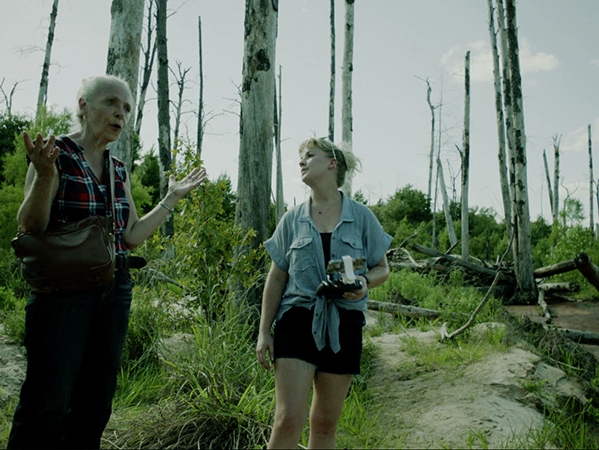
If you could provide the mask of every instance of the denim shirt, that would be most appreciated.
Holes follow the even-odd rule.
[[[310,215],[311,199],[288,211],[281,219],[272,237],[264,243],[265,247],[274,263],[282,270],[288,273],[288,279],[275,319],[280,320],[284,313],[294,306],[310,308],[314,307],[314,317],[312,325],[312,333],[317,347],[320,351],[325,346],[327,333],[332,350],[336,353],[340,350],[339,333],[339,308],[366,311],[368,295],[357,301],[349,300],[341,297],[331,300],[316,295],[316,289],[321,282],[327,278],[321,237]],[[366,259],[366,267],[371,268],[376,266],[385,255],[392,239],[383,229],[371,210],[366,206],[352,200],[342,193],[342,210],[340,220],[333,231],[331,238],[331,259],[339,259],[347,254],[353,258],[362,257]],[[356,271],[356,275],[361,275],[367,272],[365,268]]]

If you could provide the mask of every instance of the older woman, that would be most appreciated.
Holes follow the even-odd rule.
[[[180,199],[203,182],[207,176],[205,170],[194,169],[179,182],[171,176],[167,194],[156,207],[142,218],[138,217],[131,193],[130,178],[123,163],[109,154],[106,146],[117,139],[130,118],[132,106],[132,96],[127,83],[115,76],[100,76],[84,80],[78,95],[78,115],[81,125],[80,129],[68,135],[57,137],[52,136],[45,142],[40,134],[33,140],[24,132],[24,139],[29,165],[25,186],[25,198],[18,212],[18,223],[23,231],[41,233],[57,224],[79,220],[93,215],[112,216],[109,157],[115,169],[114,216],[117,265],[114,281],[107,285],[74,292],[60,292],[51,294],[32,292],[26,308],[25,341],[27,352],[27,372],[14,418],[8,444],[8,448],[99,448],[101,436],[110,416],[118,368],[127,329],[132,294],[128,251],[138,246],[156,230]]]
[[[310,427],[309,448],[334,448],[337,424],[353,375],[359,374],[362,345],[362,330],[369,288],[382,284],[389,276],[386,253],[391,240],[369,208],[350,199],[339,190],[348,174],[355,170],[358,161],[352,153],[342,150],[325,138],[307,140],[299,146],[301,179],[311,189],[310,200],[287,212],[281,219],[272,237],[264,244],[272,260],[263,295],[261,318],[256,352],[260,364],[270,370],[270,360],[274,360],[276,408],[269,448],[296,448],[310,411]],[[356,277],[361,287],[331,297],[317,294],[317,287],[326,277],[325,269],[331,259],[339,259],[345,256],[365,260],[368,272],[360,268]],[[274,339],[269,333],[275,318]],[[313,396],[310,407],[310,392],[313,387]]]

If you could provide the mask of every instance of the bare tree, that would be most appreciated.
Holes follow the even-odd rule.
[[[353,64],[353,51],[354,29],[354,4],[355,0],[345,0],[346,11],[345,20],[345,31],[344,54],[342,84],[343,95],[342,110],[342,141],[348,144],[352,143],[353,120],[352,113],[352,86]]]
[[[146,101],[146,96],[148,88],[149,87],[156,53],[156,40],[154,36],[155,26],[153,22],[154,15],[153,8],[157,0],[149,0],[148,7],[146,33],[146,42],[144,46],[142,43],[142,50],[144,57],[144,62],[141,71],[141,82],[139,88],[139,99],[137,105],[137,111],[134,129],[136,136],[140,135],[144,109]]]
[[[184,103],[190,101],[183,98],[185,87],[186,77],[191,68],[183,69],[180,61],[176,61],[177,69],[177,74],[171,69],[177,85],[177,102],[174,103],[175,109],[175,125],[173,135],[173,150],[179,150],[180,144],[180,137],[179,139],[180,132],[181,118],[183,113],[182,108]],[[172,165],[175,165],[175,159],[176,151],[173,157]]]
[[[461,152],[462,160],[462,173],[461,196],[461,229],[462,259],[469,260],[469,233],[468,204],[469,167],[470,155],[470,50],[465,55],[465,90],[464,113],[463,142],[463,151]]]
[[[111,25],[107,61],[106,73],[119,76],[125,80],[129,86],[133,97],[132,111],[136,111],[136,101],[138,86],[139,58],[141,45],[141,39],[143,24],[144,0],[112,0],[111,9]],[[118,140],[111,147],[111,151],[125,163],[126,167],[130,170],[132,166],[132,155],[134,125],[132,119],[123,130]]]
[[[171,137],[170,120],[169,73],[167,39],[167,0],[157,0],[156,32],[158,65],[158,77],[157,81],[158,93],[158,136],[160,175],[160,194],[162,198],[166,195],[168,186],[168,180],[167,173],[172,169],[171,148]],[[170,214],[162,225],[161,229],[163,236],[168,237],[173,236],[174,232],[174,219]]]
[[[282,116],[282,69],[279,65],[279,76],[278,103],[275,96],[275,136],[276,158],[277,167],[276,176],[276,197],[275,202],[276,217],[277,223],[283,215],[285,211],[284,201],[283,180],[281,150],[281,138]]]
[[[198,37],[199,59],[199,92],[198,111],[197,115],[198,121],[197,125],[196,146],[196,152],[199,158],[201,157],[204,132],[204,101],[203,97],[204,93],[203,58],[202,51],[202,36],[201,17],[198,15]]]
[[[515,0],[506,0],[506,15],[509,58],[509,70],[511,82],[511,90],[513,102],[513,136],[515,171],[516,182],[512,187],[515,191],[516,202],[513,206],[517,226],[518,252],[514,258],[517,283],[517,296],[521,296],[522,299],[530,302],[537,301],[536,286],[533,271],[530,220],[527,175],[526,146],[522,89],[520,70]]]
[[[554,158],[554,181],[553,185],[554,189],[553,196],[553,201],[554,201],[552,210],[553,212],[553,223],[557,225],[559,218],[559,193],[560,171],[560,146],[561,136],[556,135],[553,136]]]
[[[241,95],[239,167],[238,172],[238,198],[235,215],[235,224],[245,229],[253,229],[256,233],[248,245],[251,250],[258,248],[268,236],[268,227],[270,206],[273,144],[273,111],[275,87],[275,66],[278,1],[245,0],[245,30],[243,68]],[[257,288],[248,293],[249,301],[254,304],[260,304],[260,294]],[[234,251],[238,255],[247,249],[239,247]],[[262,270],[263,261],[261,261],[257,270]]]
[[[429,171],[428,186],[427,195],[429,199],[431,199],[432,191],[432,184],[434,161],[435,135],[435,108],[432,103],[431,98],[432,88],[427,78],[425,81],[427,85],[427,103],[431,112],[431,138],[429,160]]]
[[[42,109],[44,109],[46,105],[48,89],[48,81],[49,69],[51,61],[51,52],[53,43],[57,14],[59,0],[54,0],[50,17],[50,23],[46,45],[45,54],[38,94],[36,114],[36,119],[39,119]]]
[[[507,167],[506,148],[506,139],[505,122],[503,106],[502,86],[501,77],[499,55],[497,44],[497,38],[495,26],[493,0],[488,0],[489,18],[489,29],[492,53],[495,95],[495,103],[497,119],[498,149],[498,161],[501,189],[504,208],[504,219],[509,239],[512,233],[511,200]]]
[[[4,101],[6,108],[6,113],[9,118],[12,117],[12,111],[13,97],[17,86],[22,82],[18,81],[14,82],[12,87],[9,93],[5,91],[3,86],[5,81],[4,77],[0,83],[0,91],[4,97]]]
[[[335,0],[330,0],[330,47],[331,51],[330,74],[329,106],[329,122],[328,133],[330,142],[334,142],[334,135],[335,103],[335,84],[336,68],[335,39]]]
[[[544,166],[548,188],[548,192],[550,204],[551,209],[552,217],[554,217],[554,207],[553,192],[548,164],[545,150],[543,150],[543,156]]]
[[[437,160],[437,175],[439,179],[441,192],[443,199],[443,208],[451,247],[457,243],[457,238],[454,227],[450,209],[449,199],[448,199],[446,186],[444,178],[443,169],[440,157],[438,155]]]
[[[593,207],[594,199],[594,179],[593,170],[592,147],[591,130],[591,126],[589,123],[588,128],[588,143],[589,165],[589,202],[590,210],[589,214],[590,226],[591,231],[594,231],[594,211]]]

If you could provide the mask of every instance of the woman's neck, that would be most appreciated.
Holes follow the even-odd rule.
[[[69,138],[83,148],[85,155],[103,155],[104,152],[108,143],[94,138],[94,137],[82,130],[69,134]]]

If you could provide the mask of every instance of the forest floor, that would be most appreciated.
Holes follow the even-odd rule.
[[[377,349],[372,377],[367,382],[373,393],[372,405],[377,405],[378,413],[377,420],[389,431],[385,441],[393,448],[492,448],[496,447],[519,448],[515,438],[543,428],[543,406],[548,399],[576,397],[584,400],[584,390],[577,380],[571,379],[559,368],[554,366],[522,345],[515,345],[504,352],[487,355],[472,363],[448,369],[424,370],[415,357],[402,350],[401,340],[416,339],[424,345],[443,345],[438,342],[438,331],[423,331],[409,329],[399,334],[384,334],[372,339]],[[24,349],[5,337],[0,326],[0,406],[15,402],[25,373]],[[582,330],[599,332],[599,304],[585,304],[551,305],[555,325]],[[510,307],[512,313],[528,315],[536,321],[538,314],[534,307]],[[599,347],[587,346],[598,358]],[[526,385],[540,387],[536,391],[526,390]]]

